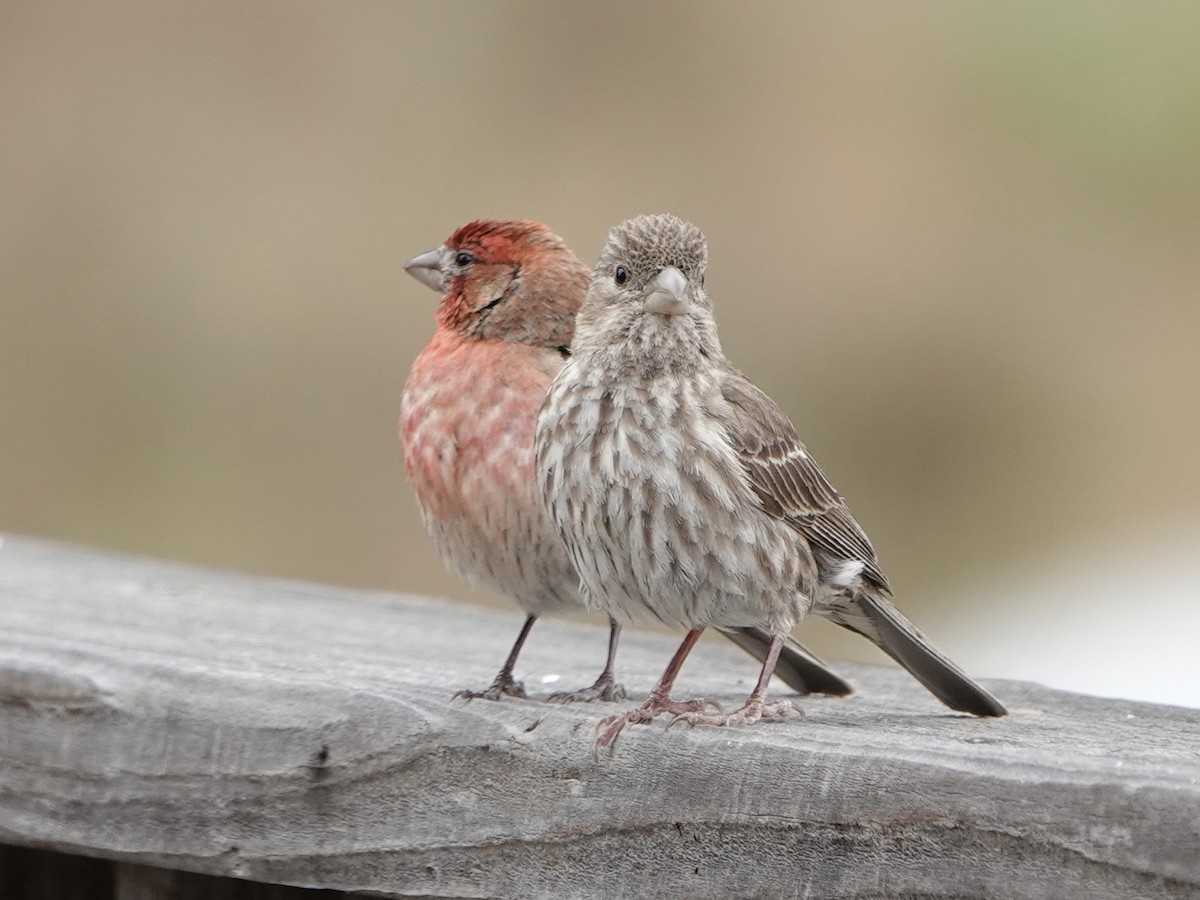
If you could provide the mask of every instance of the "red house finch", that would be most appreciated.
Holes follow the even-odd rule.
[[[460,228],[439,249],[420,255],[404,266],[411,275],[442,294],[434,336],[414,362],[403,392],[400,421],[406,471],[420,508],[425,528],[446,565],[469,582],[485,586],[514,600],[528,615],[509,656],[491,686],[483,691],[459,691],[465,697],[524,696],[523,686],[512,677],[518,654],[537,616],[581,609],[578,578],[559,535],[549,519],[533,476],[533,434],[537,414],[547,387],[568,355],[576,313],[587,286],[590,272],[559,238],[542,225],[527,221],[477,221]],[[796,644],[784,647],[780,676],[798,691],[846,694],[853,688]],[[612,619],[606,666],[592,688],[554,696],[563,700],[619,699],[625,694],[613,678],[613,664],[621,625]],[[729,636],[761,660],[768,651],[769,635],[745,628]]]
[[[869,541],[777,405],[728,362],[722,352],[704,282],[708,243],[698,228],[667,214],[630,219],[611,231],[578,316],[571,357],[551,385],[538,418],[535,443],[537,477],[552,518],[565,539],[591,607],[623,620],[645,615],[690,631],[643,707],[601,721],[597,746],[611,744],[624,726],[670,711],[691,724],[749,724],[763,717],[785,717],[798,711],[789,702],[764,700],[777,651],[793,625],[812,611],[865,636],[894,658],[949,707],[978,715],[1004,716],[1002,705],[936,650],[891,603],[889,586]],[[728,715],[703,711],[708,700],[671,701],[669,695],[677,672],[701,632],[706,628],[760,627],[772,636],[758,683],[742,708]]]

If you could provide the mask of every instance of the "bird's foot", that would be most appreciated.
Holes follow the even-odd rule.
[[[502,696],[507,696],[524,699],[526,694],[522,683],[515,680],[510,673],[502,672],[486,690],[480,691],[466,689],[456,692],[451,699],[452,701],[461,698],[468,701],[475,699],[500,700]]]
[[[691,725],[728,726],[743,726],[752,724],[762,719],[783,719],[795,717],[804,718],[803,711],[789,700],[766,702],[754,699],[749,701],[741,708],[728,714],[714,714],[701,711],[685,712],[675,716],[667,726],[667,730],[680,723]]]
[[[625,699],[627,695],[623,685],[616,683],[611,674],[606,673],[601,675],[591,687],[581,689],[571,692],[557,692],[552,694],[546,699],[550,702],[561,703],[595,702],[596,701],[615,702]]]
[[[719,712],[723,710],[717,701],[706,698],[696,698],[680,701],[658,698],[652,695],[641,707],[605,717],[597,723],[594,748],[596,752],[604,748],[613,746],[626,725],[648,723],[655,717],[664,713],[670,713],[678,717],[686,715],[699,715],[711,706]]]

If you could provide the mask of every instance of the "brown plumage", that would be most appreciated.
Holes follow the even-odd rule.
[[[435,334],[414,363],[403,392],[400,422],[405,468],[429,536],[446,565],[470,583],[485,586],[515,602],[528,616],[508,657],[493,683],[484,691],[460,691],[461,696],[497,699],[504,695],[525,696],[512,671],[524,642],[538,616],[560,614],[581,608],[576,573],[534,483],[532,442],[536,415],[548,386],[567,356],[576,314],[590,274],[560,238],[540,223],[525,221],[476,221],[457,229],[441,248],[416,257],[405,266],[411,275],[442,294]],[[795,643],[786,648],[781,676],[800,692],[850,693],[851,687]],[[606,667],[592,687],[554,696],[564,700],[617,699],[624,694],[612,675],[620,625],[612,620]],[[734,636],[744,648],[762,660],[771,642],[768,635],[749,629]]]
[[[690,632],[645,705],[603,721],[599,744],[611,744],[624,726],[670,710],[693,724],[734,724],[795,714],[790,702],[765,702],[765,690],[776,658],[768,652],[757,686],[743,708],[729,715],[703,712],[708,701],[671,702],[669,694],[675,675],[699,633],[706,628],[755,627],[769,633],[776,652],[795,623],[814,612],[868,637],[896,659],[948,706],[978,715],[1004,715],[1004,707],[931,646],[891,603],[889,586],[868,539],[776,404],[724,358],[703,281],[708,247],[700,230],[671,216],[643,216],[614,228],[595,268],[589,290],[578,315],[572,356],[551,386],[539,416],[535,445],[537,474],[545,501],[579,572],[588,605],[622,621],[647,615]]]

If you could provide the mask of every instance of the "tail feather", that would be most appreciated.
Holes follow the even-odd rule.
[[[822,661],[793,639],[787,637],[777,663],[774,674],[800,694],[818,693],[839,696],[851,695],[854,691],[854,687],[826,666]],[[758,628],[746,627],[720,632],[761,662],[765,659],[772,636]]]
[[[865,636],[905,668],[934,695],[950,708],[980,716],[1004,716],[1008,711],[995,697],[971,679],[956,665],[932,646],[913,624],[885,597],[858,593],[848,604],[831,611],[829,617],[839,624]]]

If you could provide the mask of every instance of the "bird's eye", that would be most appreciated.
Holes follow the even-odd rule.
[[[455,255],[455,264],[461,268],[468,266],[474,261],[474,257],[469,252],[461,251]]]
[[[614,273],[614,281],[618,286],[623,285],[627,282],[629,275],[627,269],[623,266],[617,266]]]

